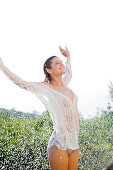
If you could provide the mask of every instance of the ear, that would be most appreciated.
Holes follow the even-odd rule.
[[[48,73],[52,73],[52,70],[51,69],[47,69],[46,67],[46,69]]]

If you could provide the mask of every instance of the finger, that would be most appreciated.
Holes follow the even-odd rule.
[[[64,49],[60,46],[58,47],[62,50]]]
[[[65,50],[61,48],[60,50],[61,52],[65,52]]]
[[[60,47],[62,46],[59,46],[60,51],[64,50]]]
[[[65,51],[64,47],[63,49],[62,47],[61,50]]]
[[[62,51],[64,51],[64,49],[62,48],[59,49]]]
[[[68,52],[68,49],[65,45],[65,47]]]

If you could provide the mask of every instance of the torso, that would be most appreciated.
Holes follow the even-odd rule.
[[[68,89],[69,88],[63,87],[57,87],[45,82],[40,82],[42,83],[57,91],[64,94],[65,95],[66,95],[71,99],[69,100],[73,101],[74,96],[73,92]]]

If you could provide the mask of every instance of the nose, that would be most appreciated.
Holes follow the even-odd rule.
[[[65,68],[65,65],[64,64],[60,64],[62,65],[60,66]]]
[[[62,64],[63,67],[66,67],[64,66],[66,65]]]
[[[61,66],[64,66],[63,62],[62,64],[61,62]]]

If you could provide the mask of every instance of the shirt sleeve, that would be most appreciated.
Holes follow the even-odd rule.
[[[30,82],[19,79],[14,80],[12,81],[21,88],[26,90],[30,91],[38,96],[41,96],[42,92],[42,88],[39,82]]]
[[[31,91],[31,92],[36,94],[36,96],[41,96],[41,95],[43,92],[44,91],[42,86],[41,86],[40,82],[29,82],[24,80],[18,76],[14,73],[10,71],[7,67],[3,65],[2,70],[5,74],[10,80],[21,88],[24,89]]]
[[[71,60],[69,59],[67,59],[65,63],[66,68],[65,71],[66,71],[64,76],[63,79],[63,84],[68,85],[72,77],[72,73],[71,64]]]

